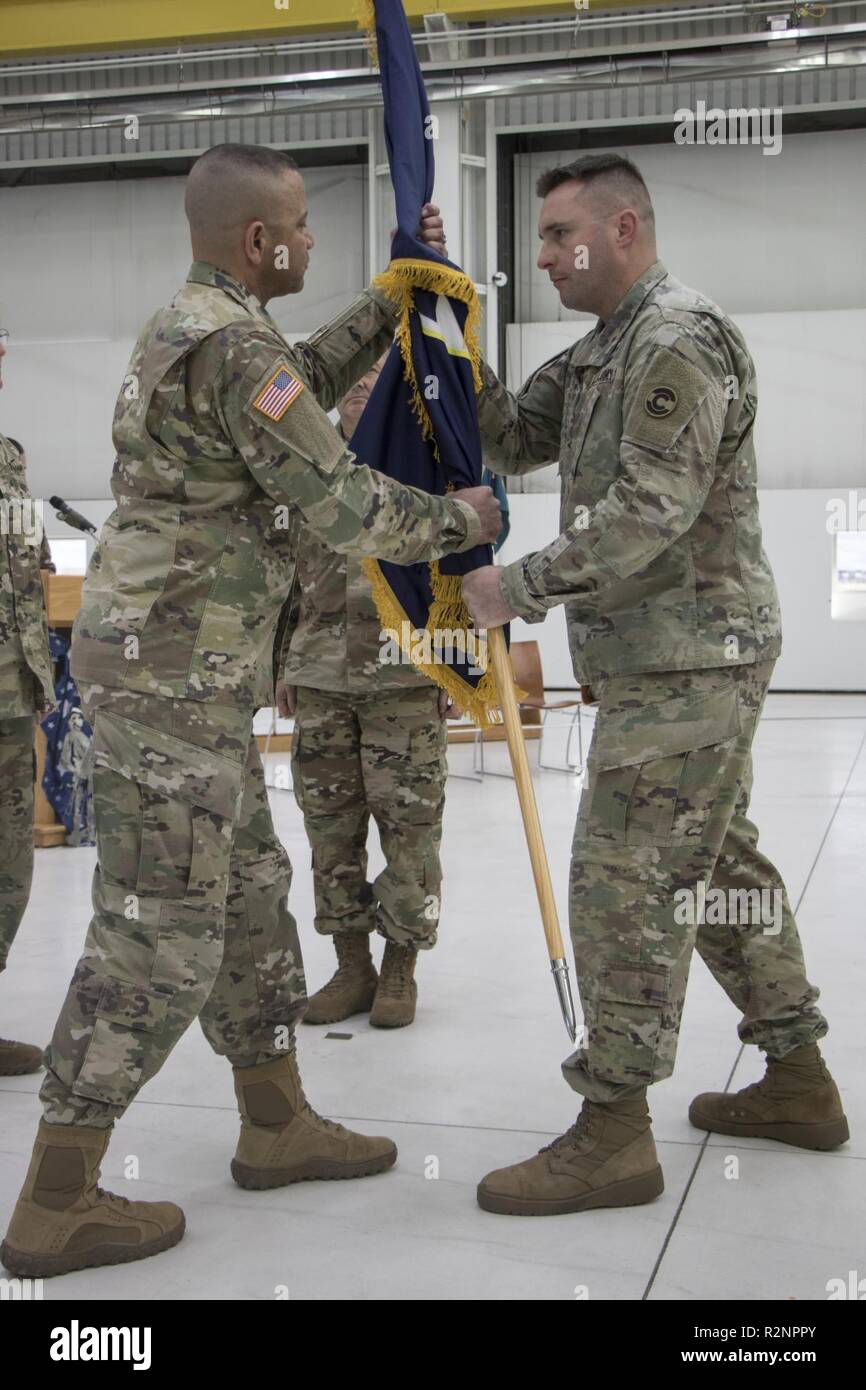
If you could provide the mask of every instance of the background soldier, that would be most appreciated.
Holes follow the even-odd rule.
[[[19,443],[0,434],[0,803],[3,809],[0,818],[0,974],[4,971],[8,955],[29,899],[33,869],[36,712],[48,713],[55,697],[40,569],[54,570],[40,514],[28,490],[24,453]],[[37,1072],[42,1064],[42,1048],[0,1037],[0,1076]],[[0,387],[8,333],[3,329],[0,333]]]
[[[293,574],[293,510],[329,545],[409,563],[473,546],[498,534],[499,508],[488,488],[440,499],[405,489],[357,464],[324,415],[392,340],[395,318],[387,301],[370,290],[307,343],[290,350],[264,306],[271,298],[301,290],[311,247],[302,179],[289,157],[266,148],[218,145],[195,162],[185,193],[195,261],[185,286],[146,326],[136,344],[115,412],[114,512],[105,524],[89,570],[74,638],[72,666],[93,731],[94,793],[98,862],[94,880],[94,917],[48,1052],[42,1119],[27,1177],[0,1254],[13,1274],[39,1276],[144,1257],[177,1243],[184,1230],[184,1213],[170,1203],[127,1202],[99,1189],[96,1177],[113,1125],[197,1015],[212,1047],[231,1060],[243,1126],[231,1172],[241,1186],[263,1189],[307,1178],[359,1177],[391,1166],[397,1151],[388,1139],[363,1137],[318,1117],[304,1098],[293,1050],[293,1026],[305,1007],[304,977],[295,923],[286,906],[291,866],[274,833],[252,723],[255,708],[273,701],[273,680],[264,664]],[[431,217],[420,233],[437,245],[442,221]]]
[[[413,977],[418,949],[429,949],[436,943],[441,897],[440,847],[447,767],[446,694],[409,663],[382,665],[381,623],[359,555],[336,555],[308,531],[300,535],[288,658],[277,694],[282,715],[295,715],[292,762],[295,792],[312,849],[317,931],[333,937],[339,967],[329,982],[310,999],[304,1023],[328,1024],[371,1009],[370,1023],[379,1027],[403,1027],[414,1020],[417,990]],[[384,357],[338,402],[341,435],[349,441],[380,372]],[[367,881],[367,833],[371,814],[379,831],[386,866],[372,885]],[[374,966],[368,939],[375,928],[386,940],[380,977]]]
[[[751,746],[781,639],[776,587],[760,541],[753,434],[757,402],[754,367],[740,332],[715,304],[677,282],[657,259],[652,204],[638,169],[619,155],[591,155],[542,175],[539,267],[548,271],[565,307],[599,314],[595,330],[539,369],[515,397],[490,372],[478,404],[487,461],[501,472],[519,472],[559,458],[562,478],[561,534],[552,544],[501,569],[485,566],[466,577],[463,588],[477,626],[499,624],[517,615],[533,623],[565,602],[576,679],[592,687],[600,706],[574,838],[570,890],[571,927],[585,1023],[585,1041],[564,1064],[565,1078],[585,1099],[577,1124],[535,1158],[488,1175],[478,1188],[481,1206],[496,1212],[545,1214],[648,1201],[663,1190],[646,1101],[646,1086],[671,1075],[693,945],[743,1015],[738,1036],[768,1054],[766,1077],[736,1094],[704,1094],[693,1101],[689,1119],[699,1128],[732,1135],[754,1135],[814,1149],[832,1148],[849,1137],[839,1095],[816,1044],[828,1029],[805,971],[795,923],[778,873],[757,849],[758,831],[747,818],[752,776]],[[684,889],[695,907],[708,883],[732,904],[739,889],[775,892],[782,906],[780,931],[731,913],[721,926],[679,909]]]

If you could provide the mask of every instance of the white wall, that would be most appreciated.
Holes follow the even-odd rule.
[[[800,490],[760,490],[759,501],[765,549],[774,572],[780,595],[783,627],[783,653],[774,671],[773,688],[787,690],[866,691],[866,621],[841,621],[830,618],[833,536],[827,529],[828,503],[841,496],[837,490],[804,489]],[[545,545],[558,534],[558,496],[549,493],[511,496],[511,532],[497,559],[504,565]],[[513,639],[539,641],[545,682],[549,688],[573,689],[575,685],[568,650],[563,608],[556,608],[542,624],[513,623]],[[866,515],[866,488],[859,493],[861,511]]]
[[[866,129],[784,135],[780,154],[766,157],[759,146],[617,145],[616,150],[633,158],[646,180],[655,208],[659,252],[670,271],[686,284],[697,287],[737,319],[747,313],[866,308],[866,257],[863,253],[863,229],[866,224]],[[577,317],[563,308],[546,274],[535,267],[539,202],[534,192],[536,176],[551,165],[567,163],[581,152],[574,150],[523,155],[516,157],[517,319],[522,322]]]
[[[866,687],[866,622],[835,623],[829,616],[830,537],[825,526],[827,499],[866,482],[866,259],[862,254],[862,227],[866,224],[865,131],[786,136],[781,155],[767,158],[756,148],[645,146],[630,150],[648,179],[657,209],[662,257],[676,276],[718,300],[742,325],[757,363],[761,401],[757,435],[765,540],[782,595],[786,650],[777,670],[776,687],[839,689]],[[61,493],[100,525],[110,509],[108,484],[113,458],[109,429],[116,395],[134,338],[149,315],[182,281],[189,263],[180,178],[3,190],[0,208],[0,255],[4,267],[0,319],[12,332],[0,405],[0,428],[26,443],[34,494]],[[272,306],[286,335],[308,332],[341,308],[365,281],[366,196],[362,169],[308,170],[306,180],[317,244],[304,295]],[[540,169],[571,157],[566,152],[518,157],[519,251],[515,267],[523,323],[510,329],[508,382],[518,386],[531,369],[592,324],[561,309],[544,276],[532,269],[536,252],[534,179]],[[512,496],[513,529],[503,560],[540,547],[557,533],[557,498],[550,494]],[[539,627],[524,627],[523,637],[541,638],[547,683],[567,687],[573,684],[560,611]],[[48,536],[70,533],[45,510]],[[457,154],[440,146],[439,161]]]
[[[764,546],[773,567],[781,598],[784,629],[784,653],[774,672],[774,689],[866,690],[866,622],[861,615],[848,622],[832,617],[830,606],[833,540],[828,528],[827,502],[842,498],[848,512],[849,489],[866,488],[866,310],[844,310],[740,315],[738,320],[756,363],[759,395],[756,442]],[[558,534],[558,477],[554,466],[525,476],[526,494],[511,492],[512,531],[500,557],[505,563],[546,544]],[[508,380],[513,389],[544,361],[589,331],[587,321],[508,325]],[[519,641],[535,637],[541,642],[545,679],[551,686],[570,687],[574,684],[567,654],[563,614],[559,613],[539,628],[521,624]],[[850,529],[866,528],[866,508],[861,507],[862,519],[851,513]]]
[[[842,310],[738,315],[737,320],[756,365],[759,405],[755,434],[760,486],[771,489],[815,487],[826,484],[843,489],[866,484],[866,308]],[[585,334],[591,325],[577,321],[507,326],[507,382],[514,390],[543,362]],[[556,472],[542,471],[527,477],[528,490],[558,487]]]
[[[5,384],[0,400],[0,429],[25,444],[31,489],[36,496],[58,493],[68,500],[107,497],[113,460],[111,425],[115,401],[135,338],[149,317],[183,283],[192,258],[183,207],[182,177],[3,189],[0,222],[0,262],[4,266],[0,303],[0,321],[12,334],[3,368]],[[354,166],[305,171],[315,248],[303,293],[270,305],[279,326],[289,334],[307,333],[341,310],[365,283],[365,170]]]

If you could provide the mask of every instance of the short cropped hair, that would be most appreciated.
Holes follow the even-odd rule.
[[[542,198],[564,183],[577,180],[584,184],[597,184],[599,191],[609,195],[612,210],[619,206],[633,206],[643,221],[654,224],[654,214],[650,194],[638,167],[625,155],[607,152],[583,155],[566,165],[552,167],[541,174],[536,182],[536,194]]]
[[[265,146],[227,143],[210,147],[195,163],[219,162],[250,170],[256,170],[271,174],[280,174],[289,170],[296,171],[299,165],[288,153]]]

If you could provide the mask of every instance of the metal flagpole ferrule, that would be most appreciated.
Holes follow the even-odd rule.
[[[576,1041],[577,1032],[575,1011],[570,983],[569,969],[566,960],[562,958],[553,958],[551,962],[551,969],[553,974],[563,1018],[572,1043]]]

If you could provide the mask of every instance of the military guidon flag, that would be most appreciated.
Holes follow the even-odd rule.
[[[370,35],[372,60],[379,63],[383,93],[385,136],[395,197],[397,220],[389,267],[373,283],[395,302],[399,313],[395,342],[352,437],[351,448],[358,460],[402,483],[436,495],[482,484],[482,457],[476,398],[482,384],[478,331],[481,308],[474,285],[462,269],[416,237],[423,205],[431,200],[434,182],[434,161],[428,100],[401,0],[364,0],[362,25]],[[492,547],[483,544],[435,562],[402,567],[383,561],[364,561],[383,627],[416,667],[451,694],[456,703],[482,725],[498,718],[498,699],[492,672],[487,669],[486,635],[475,633],[462,596],[462,575],[492,561]]]

